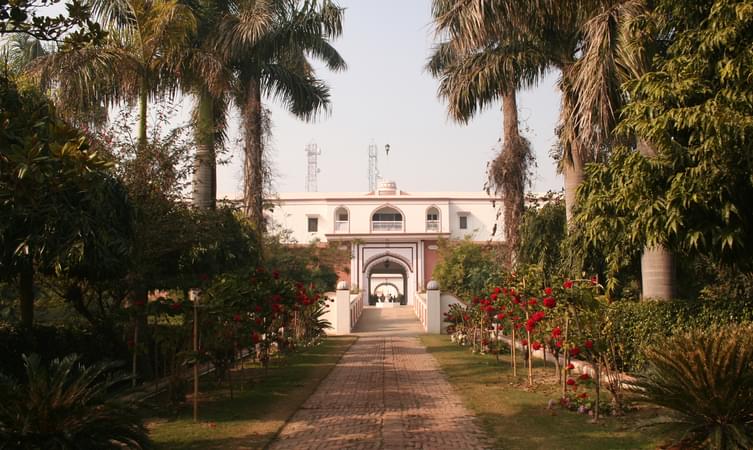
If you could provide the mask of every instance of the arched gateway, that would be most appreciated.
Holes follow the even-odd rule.
[[[365,305],[382,297],[398,296],[402,305],[414,304],[416,293],[423,290],[430,279],[438,258],[438,244],[441,239],[460,239],[468,237],[479,242],[499,241],[501,237],[492,230],[503,230],[492,198],[486,192],[455,192],[409,193],[398,189],[394,181],[381,182],[375,191],[366,193],[312,193],[280,194],[278,198],[269,200],[275,205],[269,220],[275,225],[288,230],[295,242],[302,244],[313,242],[341,243],[343,248],[350,248],[350,265],[345,260],[338,267],[342,281],[347,281],[352,288],[362,291]]]

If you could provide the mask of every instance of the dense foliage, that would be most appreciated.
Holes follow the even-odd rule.
[[[469,298],[485,290],[488,286],[492,286],[499,282],[503,270],[499,247],[480,245],[468,239],[460,241],[439,240],[439,261],[434,269],[433,275],[436,281],[440,282],[441,289],[455,294],[463,298]]]

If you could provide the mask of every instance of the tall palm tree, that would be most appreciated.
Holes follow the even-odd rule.
[[[573,67],[571,74],[576,101],[569,119],[580,132],[579,141],[584,145],[594,148],[601,148],[622,143],[633,145],[640,154],[648,159],[657,157],[657,147],[644,137],[634,136],[627,143],[622,136],[614,134],[620,110],[627,99],[621,87],[627,81],[638,78],[651,70],[651,62],[659,44],[659,34],[645,25],[651,21],[644,20],[651,12],[647,0],[613,0],[604,2],[582,25],[582,56]],[[672,253],[667,250],[664,242],[651,242],[644,248],[641,260],[642,294],[646,298],[672,298],[675,292],[674,262]],[[640,19],[642,26],[635,25]]]
[[[223,50],[236,76],[235,101],[241,111],[244,140],[244,208],[260,235],[264,229],[263,202],[265,181],[264,168],[264,125],[263,96],[282,102],[293,114],[305,120],[311,120],[329,105],[329,88],[316,75],[307,57],[319,58],[329,70],[344,70],[347,65],[329,41],[341,35],[343,9],[331,0],[262,0],[237,6],[234,13],[226,15],[220,26],[217,46]]]
[[[33,71],[44,82],[54,87],[58,103],[77,112],[104,105],[111,106],[125,102],[138,104],[137,144],[140,149],[147,144],[148,106],[150,101],[166,93],[174,92],[176,84],[173,70],[175,62],[196,27],[195,19],[189,7],[175,0],[97,0],[92,2],[92,10],[95,18],[108,32],[107,39],[101,45],[63,51],[38,59]]]
[[[498,99],[502,99],[503,125],[503,144],[500,152],[491,165],[489,180],[496,194],[501,194],[503,201],[504,233],[506,241],[510,247],[512,261],[518,241],[518,230],[524,209],[524,197],[529,165],[533,158],[529,142],[520,135],[517,108],[516,89],[536,83],[541,74],[542,65],[535,45],[516,35],[510,15],[498,17],[506,21],[502,27],[499,22],[489,26],[488,32],[475,37],[464,35],[466,29],[461,25],[462,18],[455,17],[457,2],[434,0],[433,9],[437,33],[448,38],[436,47],[427,67],[434,76],[440,78],[439,96],[447,100],[449,116],[462,123],[467,123],[476,112]]]

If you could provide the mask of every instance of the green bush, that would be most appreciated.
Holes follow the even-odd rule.
[[[684,432],[683,447],[697,448],[701,446],[718,450],[747,449],[753,448],[753,348],[753,325],[741,326],[699,328],[670,338],[643,350],[647,361],[647,371],[637,379],[632,388],[641,400],[669,409],[672,413],[671,418]]]
[[[612,341],[619,346],[619,352],[622,356],[622,363],[624,371],[633,372],[641,371],[646,362],[643,353],[644,349],[674,335],[696,329],[705,329],[713,325],[722,325],[747,322],[753,322],[753,299],[739,299],[735,300],[684,300],[662,301],[616,301],[609,307],[607,324],[608,332],[612,337]]]

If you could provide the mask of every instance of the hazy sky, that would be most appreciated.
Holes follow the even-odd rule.
[[[273,123],[272,158],[276,176],[275,187],[280,193],[305,191],[306,157],[304,147],[312,141],[320,146],[318,188],[320,192],[364,191],[368,190],[368,146],[372,141],[380,147],[379,166],[383,178],[394,179],[400,188],[407,191],[477,191],[483,188],[486,164],[494,155],[497,142],[501,136],[501,114],[498,103],[478,116],[468,125],[458,125],[447,118],[446,107],[436,96],[437,82],[423,69],[433,43],[429,0],[341,0],[340,4],[346,7],[343,36],[334,43],[348,64],[348,71],[335,74],[323,71],[318,74],[330,84],[332,92],[332,112],[311,123],[303,123],[270,101]],[[562,182],[548,153],[554,142],[553,132],[559,109],[559,96],[555,87],[556,75],[544,79],[538,89],[519,93],[519,113],[524,134],[531,140],[537,159],[532,191],[561,190]],[[238,148],[233,148],[231,163],[219,169],[218,195],[223,196],[240,192],[240,157]],[[384,144],[391,145],[389,158],[384,155]]]

